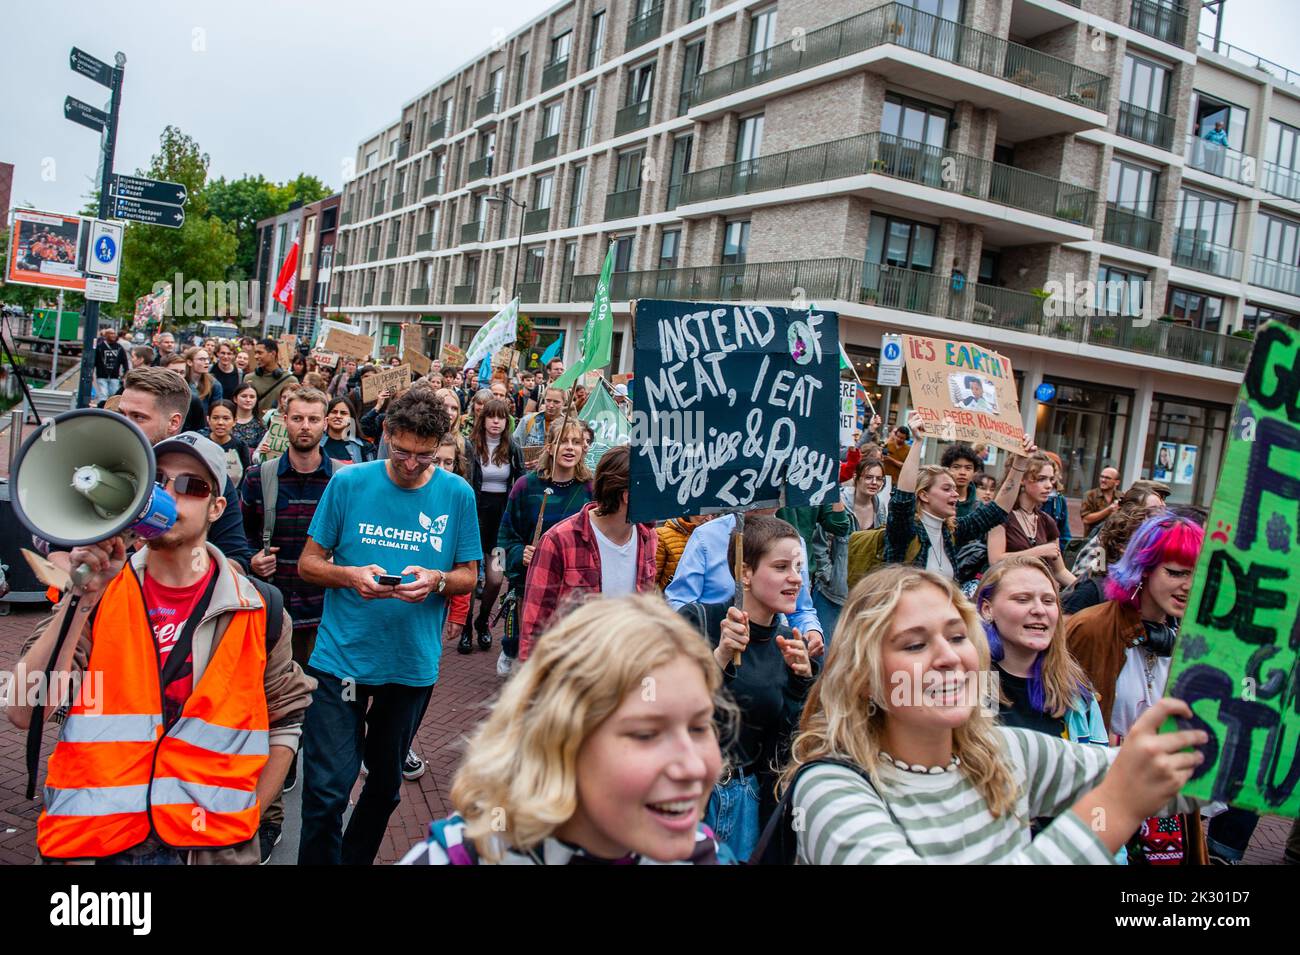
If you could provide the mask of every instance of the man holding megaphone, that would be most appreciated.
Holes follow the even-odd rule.
[[[262,809],[278,792],[297,748],[303,719],[316,683],[291,660],[290,620],[277,591],[246,578],[207,538],[226,508],[224,451],[208,439],[188,431],[156,444],[156,482],[175,500],[175,523],[131,556],[120,536],[72,549],[71,566],[89,568],[83,584],[62,599],[50,621],[27,643],[17,673],[82,674],[81,687],[100,687],[103,692],[74,694],[71,699],[20,700],[7,711],[13,724],[26,729],[34,715],[33,702],[69,708],[49,763],[36,846],[45,861],[93,860],[108,864],[258,863],[261,854],[256,840]],[[64,633],[57,660],[49,666],[60,633]]]

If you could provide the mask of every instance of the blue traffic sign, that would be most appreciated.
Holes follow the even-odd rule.
[[[112,238],[106,235],[101,235],[95,245],[95,253],[96,257],[101,263],[108,264],[112,262],[117,253],[116,245]]]
[[[891,361],[896,361],[899,357],[901,353],[901,348],[899,344],[891,341],[884,346],[883,355],[886,360]]]

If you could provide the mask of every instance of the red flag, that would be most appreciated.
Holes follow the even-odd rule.
[[[288,253],[277,278],[273,293],[273,297],[288,313],[292,313],[293,309],[299,246],[299,241],[295,239]]]

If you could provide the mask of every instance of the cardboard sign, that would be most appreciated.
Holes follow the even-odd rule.
[[[292,334],[282,334],[277,341],[277,356],[280,367],[287,369],[291,366],[292,358],[296,351],[297,341],[297,336]]]
[[[466,352],[459,347],[452,344],[444,344],[441,349],[440,355],[440,359],[444,367],[451,367],[460,369],[465,367]]]
[[[985,443],[1016,453],[1020,451],[1025,433],[1019,409],[1012,367],[1009,360],[976,344],[927,337],[907,335],[903,340],[912,403],[925,420],[928,433],[947,441],[958,441],[972,444]]]
[[[854,446],[853,433],[856,428],[857,418],[856,389],[856,381],[841,379],[839,383],[839,436],[840,446],[846,448]]]
[[[526,470],[535,470],[546,447],[545,445],[523,447],[523,452]]]
[[[1300,383],[1300,334],[1279,322],[1268,322],[1258,334],[1234,412],[1223,465],[1171,667],[1166,694],[1186,701],[1195,713],[1190,725],[1210,733],[1202,762],[1183,791],[1200,799],[1226,801],[1242,809],[1293,817],[1300,811],[1300,628],[1300,440],[1300,422],[1296,415],[1296,390]]]
[[[403,363],[409,365],[418,374],[422,376],[428,374],[432,369],[432,361],[424,354],[411,348],[405,348],[402,355],[402,359]]]
[[[263,438],[262,445],[266,449],[262,457],[263,462],[279,456],[286,451],[289,445],[289,437],[286,425],[280,415],[276,414],[272,418],[267,431]]]
[[[371,402],[376,400],[381,391],[388,390],[394,398],[409,388],[411,384],[411,367],[408,363],[394,367],[382,370],[376,374],[366,376],[362,381],[362,398],[364,402]]]
[[[338,367],[340,360],[340,356],[335,353],[323,351],[316,351],[312,353],[314,358],[319,367],[334,369]]]
[[[374,343],[371,337],[337,329],[330,329],[324,343],[325,350],[336,353],[344,357],[350,357],[362,361],[370,359],[374,350]]]
[[[491,368],[504,368],[509,369],[514,364],[516,357],[516,349],[511,346],[505,346],[498,350],[494,355],[491,362]]]
[[[837,411],[839,370],[838,319],[836,313],[775,307],[643,300],[635,304],[634,372],[630,520],[638,522],[767,506],[806,506],[832,501],[838,487]]]

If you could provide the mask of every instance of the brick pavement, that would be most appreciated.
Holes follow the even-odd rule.
[[[399,859],[412,843],[424,837],[428,821],[446,814],[451,780],[463,749],[464,736],[483,719],[502,682],[495,674],[495,663],[499,649],[498,639],[489,653],[476,650],[472,656],[457,655],[453,640],[444,644],[442,672],[414,745],[429,767],[422,779],[403,783],[402,802],[393,815],[376,861],[387,864]],[[25,801],[24,738],[6,720],[0,720],[0,865],[30,864],[34,858],[34,831],[40,805]],[[0,619],[0,668],[11,668],[20,646],[46,611],[41,607],[19,607]],[[1280,864],[1290,821],[1268,816],[1261,821],[1244,860],[1251,864]],[[52,744],[55,729],[47,728],[46,754]]]

